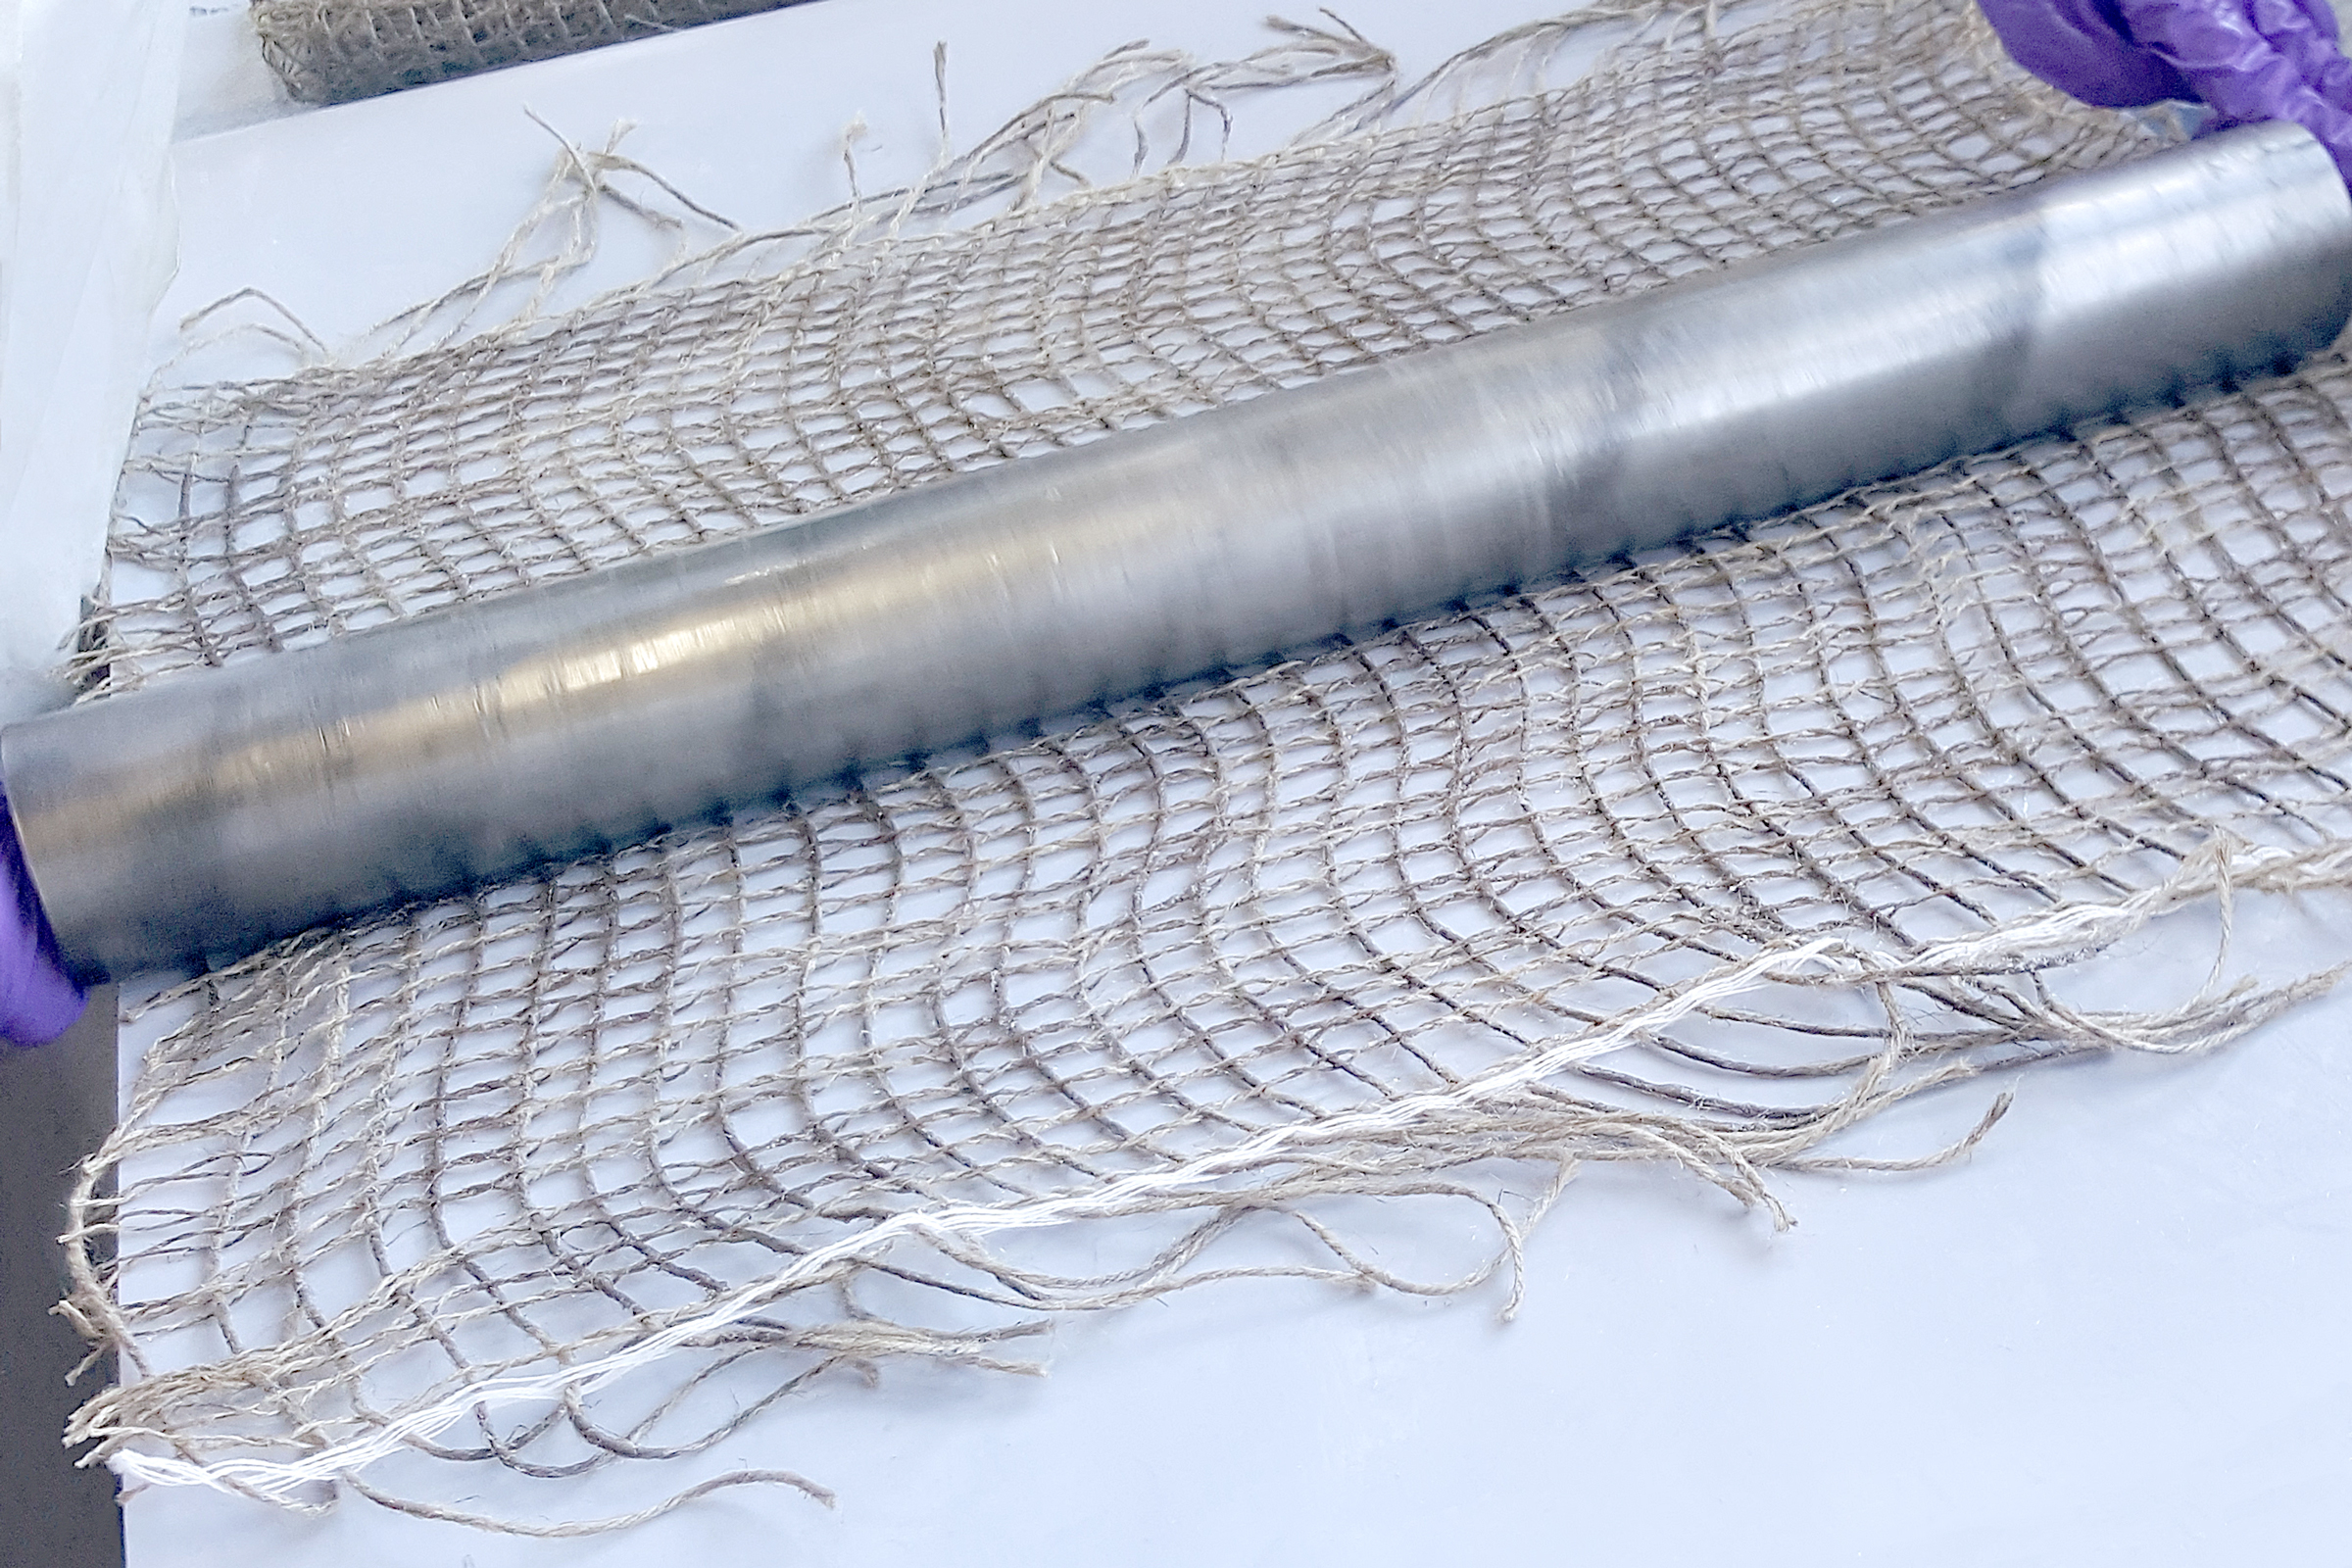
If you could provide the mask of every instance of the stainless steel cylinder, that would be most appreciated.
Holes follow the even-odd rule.
[[[1356,629],[1737,518],[1755,517],[2103,412],[2277,366],[2331,342],[2352,313],[2352,204],[2328,156],[2304,131],[2283,125],[2235,130],[2113,171],[2074,176],[1200,415],[844,509],[801,524],[662,557],[47,715],[0,731],[0,773],[26,858],[67,959],[82,980],[232,956],[315,922],[634,840],[836,772]]]

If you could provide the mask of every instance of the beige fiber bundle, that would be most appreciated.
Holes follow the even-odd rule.
[[[357,100],[481,72],[559,56],[781,8],[798,0],[254,0],[252,15],[265,59],[295,100],[322,105]]]

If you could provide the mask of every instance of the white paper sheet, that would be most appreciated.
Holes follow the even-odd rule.
[[[1232,1286],[1061,1328],[1047,1382],[915,1367],[822,1386],[692,1463],[612,1466],[585,1496],[481,1466],[458,1505],[522,1517],[632,1508],[707,1475],[749,1466],[796,1468],[839,1491],[832,1511],[786,1493],[725,1494],[630,1534],[572,1544],[492,1539],[353,1503],[311,1521],[195,1491],[147,1491],[126,1508],[133,1568],[705,1563],[1126,1565],[1524,1562],[2210,1563],[2325,1557],[2352,1526],[2352,1353],[2334,1311],[2352,1281],[2352,1091],[2340,1001],[2197,1062],[2112,1060],[2034,1076],[2009,1119],[1966,1166],[1918,1176],[1787,1184],[1800,1228],[1784,1236],[1698,1184],[1647,1169],[1588,1174],[1535,1240],[1526,1310],[1500,1324],[1500,1291],[1450,1302],[1359,1297],[1304,1285]],[[876,180],[917,172],[934,154],[931,43],[948,40],[958,133],[987,128],[1111,46],[1141,35],[1216,56],[1254,44],[1261,0],[829,0],[798,10],[185,142],[175,158],[185,211],[183,264],[166,320],[237,287],[262,287],[333,342],[476,268],[539,187],[553,146],[525,107],[566,135],[599,142],[616,120],[638,122],[627,148],[701,201],[752,222],[793,217],[840,197],[842,127],[862,117],[859,155]],[[1418,64],[1546,8],[1540,0],[1471,0],[1444,11],[1380,0],[1345,8],[1349,21]],[[1903,1110],[1882,1137],[1916,1151],[1968,1125],[1991,1091]],[[2341,948],[2324,914],[2267,922],[2247,939],[2279,966]],[[2111,971],[2115,996],[2176,966],[2194,932],[2151,935]],[[666,241],[616,231],[606,276],[642,267]]]

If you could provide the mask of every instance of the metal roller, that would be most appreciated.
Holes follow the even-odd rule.
[[[311,924],[634,840],[836,773],[1393,619],[1722,523],[1760,516],[2113,410],[2279,367],[2333,340],[2352,312],[2352,202],[2329,156],[2302,129],[2269,124],[2228,132],[2111,171],[2049,180],[2008,197],[1815,246],[1178,420],[840,510],[805,522],[431,614],[27,721],[0,732],[0,772],[27,862],[69,965],[81,981],[234,956]]]

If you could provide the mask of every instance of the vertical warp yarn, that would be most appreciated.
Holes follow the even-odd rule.
[[[1263,1231],[1291,1226],[1320,1259],[1279,1267],[1421,1291],[1351,1249],[1325,1200],[1473,1204],[1511,1259],[1524,1227],[1585,1160],[1664,1161],[1769,1208],[1768,1172],[1856,1165],[1831,1139],[1920,1091],[2090,1052],[2189,1050],[2232,1037],[2333,979],[2219,987],[2128,1015],[2069,1004],[2066,972],[2171,909],[2352,884],[2346,713],[2352,712],[2352,366],[2331,352],[2288,376],[1945,466],[1678,549],[799,797],[776,810],[277,948],[165,996],[166,1030],[77,1201],[77,1321],[138,1375],[89,1401],[75,1428],[136,1476],[198,1479],[315,1508],[346,1488],[440,1518],[451,1508],[366,1478],[378,1458],[421,1454],[552,1475],[708,1447],[812,1376],[909,1355],[1001,1366],[1040,1315],[1119,1305],[1264,1261]],[[291,378],[158,395],[142,424],[113,548],[123,592],[97,613],[93,676],[118,688],[791,517],[2144,151],[2156,131],[2065,102],[2014,72],[1965,3],[1807,4],[1740,30],[1655,26],[1581,85],[1443,109],[1388,100],[1286,152],[1050,196],[1054,115],[1201,75],[1114,56],[1117,91],[1074,93],[928,186],[789,246],[753,246],[564,316]],[[1073,1274],[1037,1242],[1077,1226],[1136,1239],[1124,1265]],[[623,1369],[669,1392],[609,1412],[599,1396]]]

